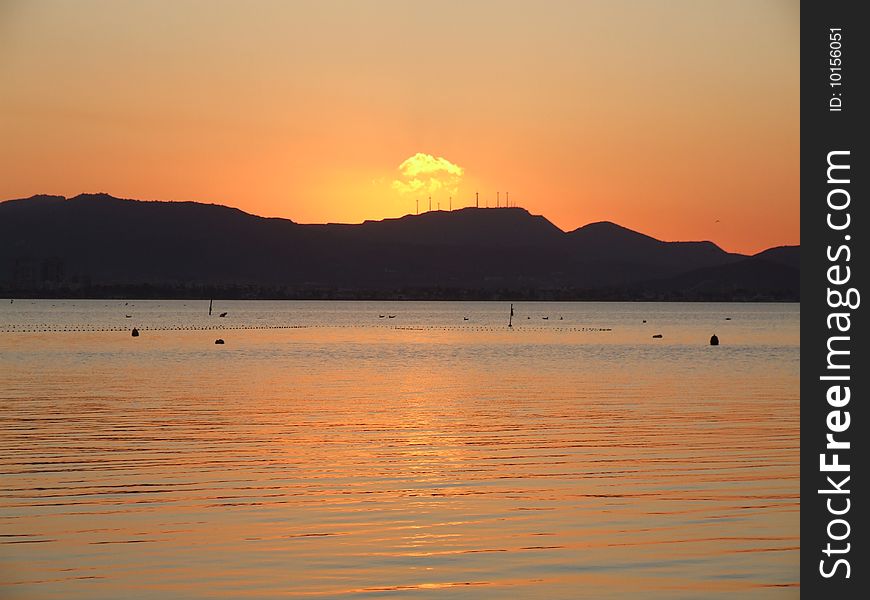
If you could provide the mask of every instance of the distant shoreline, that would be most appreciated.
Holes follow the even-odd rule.
[[[537,302],[653,302],[800,303],[800,298],[787,294],[760,294],[745,290],[737,290],[732,293],[658,292],[627,289],[572,290],[515,290],[447,289],[367,290],[348,290],[318,289],[298,290],[237,286],[214,288],[207,286],[180,287],[156,285],[117,285],[73,289],[61,288],[49,290],[16,290],[0,288],[0,298],[19,300],[52,299],[75,300],[221,300],[390,301],[482,301]]]

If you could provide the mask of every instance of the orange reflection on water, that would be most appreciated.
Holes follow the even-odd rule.
[[[606,341],[581,331],[338,328],[225,332],[226,346],[215,348],[211,331],[151,331],[138,340],[108,332],[0,336],[0,375],[4,380],[0,467],[4,483],[0,499],[0,580],[11,597],[109,598],[161,593],[173,597],[404,597],[426,592],[448,597],[657,598],[748,596],[770,598],[797,596],[799,543],[797,320],[778,315],[767,320],[771,335],[748,334],[741,342],[716,349],[675,341],[701,337],[701,327],[669,331],[669,344],[655,345],[626,326]]]

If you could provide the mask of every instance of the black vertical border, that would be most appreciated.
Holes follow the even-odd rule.
[[[867,342],[866,314],[870,296],[861,298],[861,306],[854,310],[828,308],[827,293],[828,246],[851,245],[851,262],[838,261],[851,267],[851,280],[840,288],[854,287],[870,294],[865,282],[868,269],[867,241],[870,231],[867,213],[870,160],[867,153],[868,121],[870,114],[866,81],[870,75],[867,48],[870,37],[870,21],[867,17],[870,2],[832,1],[801,2],[801,260],[801,594],[807,598],[841,599],[866,598],[870,592],[870,563],[867,558],[870,535],[866,530],[867,494],[859,491],[869,489],[866,465],[870,458],[867,402],[870,359],[861,346]],[[839,474],[820,472],[820,454],[825,451],[829,406],[825,395],[830,383],[818,379],[826,373],[828,336],[827,313],[845,311],[851,313],[851,332],[849,346],[851,401],[843,410],[850,411],[850,429],[836,437],[850,441],[851,449],[840,452],[840,461],[850,465],[849,497],[852,505],[844,517],[850,523],[850,535],[840,543],[828,539],[828,522],[837,517],[829,513],[825,501],[833,496],[818,493],[829,486],[826,476]],[[851,198],[849,231],[836,232],[827,227],[827,193],[838,186],[827,184],[828,152],[848,149],[851,178],[848,188]],[[842,29],[842,90],[830,86],[830,28]],[[852,572],[847,580],[842,565],[834,577],[826,578],[820,574],[820,560],[825,559],[829,569],[838,555],[825,556],[824,550],[830,540],[834,547],[850,543],[850,552],[838,556],[848,559]],[[836,92],[842,93],[843,105],[841,112],[829,111],[829,102]],[[833,531],[838,536],[845,530],[841,523]],[[835,503],[841,503],[845,496],[836,496]]]

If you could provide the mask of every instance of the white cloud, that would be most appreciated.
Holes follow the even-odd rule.
[[[399,164],[400,177],[392,182],[391,187],[401,194],[405,195],[417,193],[422,194],[434,194],[438,192],[444,192],[455,195],[464,173],[463,168],[442,157],[437,157],[423,153],[418,153]]]

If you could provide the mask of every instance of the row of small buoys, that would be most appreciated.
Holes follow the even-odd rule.
[[[129,331],[129,329],[121,327],[109,328],[96,328],[92,327],[74,328],[25,328],[16,328],[0,329],[0,333],[58,333],[113,332]]]
[[[298,329],[316,327],[355,327],[352,325],[282,325],[246,326],[242,325],[229,327],[224,326],[154,327],[142,327],[141,330],[158,331],[194,331],[217,330],[251,330]],[[9,333],[89,332],[130,331],[132,337],[140,337],[140,328],[134,327],[130,330],[126,328],[106,328],[90,327],[54,329],[46,328],[19,328],[15,324],[2,331]],[[423,331],[476,331],[480,332],[503,331],[502,327],[486,326],[445,326],[441,327],[431,326],[391,326],[386,326],[396,330]],[[604,332],[612,332],[613,328],[583,327],[561,327],[553,328],[531,327],[521,327],[510,331]],[[713,333],[708,344],[715,347],[721,344],[717,335]],[[658,333],[651,337],[655,339],[662,339],[664,334]]]
[[[215,325],[213,326],[186,326],[164,327],[141,327],[140,330],[161,331],[196,331],[219,330],[265,330],[288,329],[299,329],[312,327],[308,325],[281,325],[259,326],[246,326],[242,325],[236,326],[231,326]],[[91,328],[83,329],[79,331],[122,331],[126,328],[113,328],[109,329]]]
[[[30,326],[10,325],[0,329],[0,333],[62,333],[85,332],[110,332],[131,331],[130,327],[99,327],[93,326],[71,327],[57,327],[53,328],[46,325]],[[287,329],[300,329],[312,327],[308,325],[276,325],[272,326],[237,326],[233,327],[221,326],[205,326],[201,327],[193,326],[159,327],[137,327],[131,328],[138,331],[195,331],[218,330],[246,330],[255,329],[264,330]]]
[[[242,325],[232,326],[218,325],[198,326],[136,327],[137,331],[196,331],[219,330],[267,330],[290,329],[327,328],[354,328],[358,325],[340,324],[313,324],[311,325],[282,325],[248,326]],[[99,327],[93,326],[52,328],[46,325],[32,326],[11,325],[0,330],[4,333],[106,332],[131,331],[130,327]],[[469,325],[439,326],[425,326],[415,327],[380,324],[373,327],[399,330],[406,329],[436,331],[499,331],[503,328],[499,326]],[[518,327],[512,331],[581,332],[610,332],[613,328],[587,327]]]
[[[725,317],[724,320],[729,321],[733,319],[730,317]],[[647,320],[643,318],[642,323],[647,323]]]

